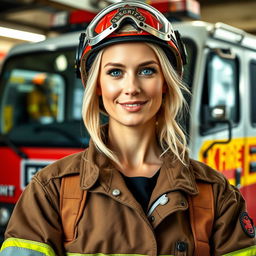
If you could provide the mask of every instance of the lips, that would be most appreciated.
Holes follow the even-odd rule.
[[[119,103],[124,109],[130,112],[136,112],[141,110],[143,106],[148,102],[146,101],[128,101],[130,102],[125,102]]]
[[[143,105],[148,101],[129,101],[127,102],[123,102],[121,103],[119,102],[120,105]]]

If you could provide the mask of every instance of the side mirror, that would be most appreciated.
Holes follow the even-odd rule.
[[[213,107],[209,107],[208,105],[203,107],[202,118],[202,130],[205,130],[210,128],[215,124],[223,121],[228,119],[227,115],[226,106],[224,105],[220,105]]]
[[[216,106],[210,109],[210,116],[213,122],[214,121],[221,121],[229,119],[227,117],[227,115],[226,106],[224,105],[218,105],[220,106]]]
[[[215,124],[226,124],[228,127],[228,139],[219,141],[215,141],[207,147],[203,153],[203,158],[207,158],[209,150],[215,145],[218,144],[227,144],[231,141],[232,137],[232,122],[228,119],[227,114],[227,109],[225,105],[220,105],[213,107],[205,106],[203,110],[203,117],[201,129],[204,131],[207,129],[214,127]]]

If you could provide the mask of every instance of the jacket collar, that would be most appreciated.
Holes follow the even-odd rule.
[[[197,188],[196,181],[193,170],[189,166],[187,167],[182,164],[179,160],[174,160],[171,154],[167,152],[163,157],[163,164],[154,190],[153,191],[150,202],[152,202],[159,197],[159,195],[174,191],[181,191],[185,193],[185,194],[194,195],[198,194],[198,190]]]
[[[169,192],[179,190],[191,195],[195,195],[198,194],[198,191],[196,183],[196,179],[194,175],[194,172],[191,166],[185,167],[179,160],[173,161],[171,154],[167,152],[163,157],[163,165],[160,172],[156,186],[151,197],[152,200],[158,198],[159,195]],[[112,187],[113,175],[118,171],[105,155],[99,152],[96,148],[94,144],[91,139],[88,149],[85,150],[83,154],[80,168],[81,172],[81,188],[88,190],[99,181],[99,184],[103,187],[106,192]]]
[[[80,173],[81,177],[80,184],[82,189],[89,189],[99,180],[100,180],[106,191],[108,186],[110,186],[111,180],[111,174],[113,167],[111,163],[105,155],[97,150],[92,140],[90,140],[89,147],[85,150],[83,154],[82,159],[80,166]]]

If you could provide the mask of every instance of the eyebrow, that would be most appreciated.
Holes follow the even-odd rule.
[[[153,60],[149,60],[151,61],[147,61],[139,64],[138,67],[145,66],[152,64],[160,65],[159,64],[159,63]],[[105,66],[104,64],[104,68],[108,66],[121,67],[125,67],[125,65],[120,63],[109,62],[109,64],[108,62]]]

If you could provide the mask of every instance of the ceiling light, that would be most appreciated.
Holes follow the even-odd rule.
[[[12,29],[0,26],[0,36],[5,37],[21,40],[26,41],[37,42],[45,40],[46,36],[41,34],[34,33],[22,31],[20,30]]]

